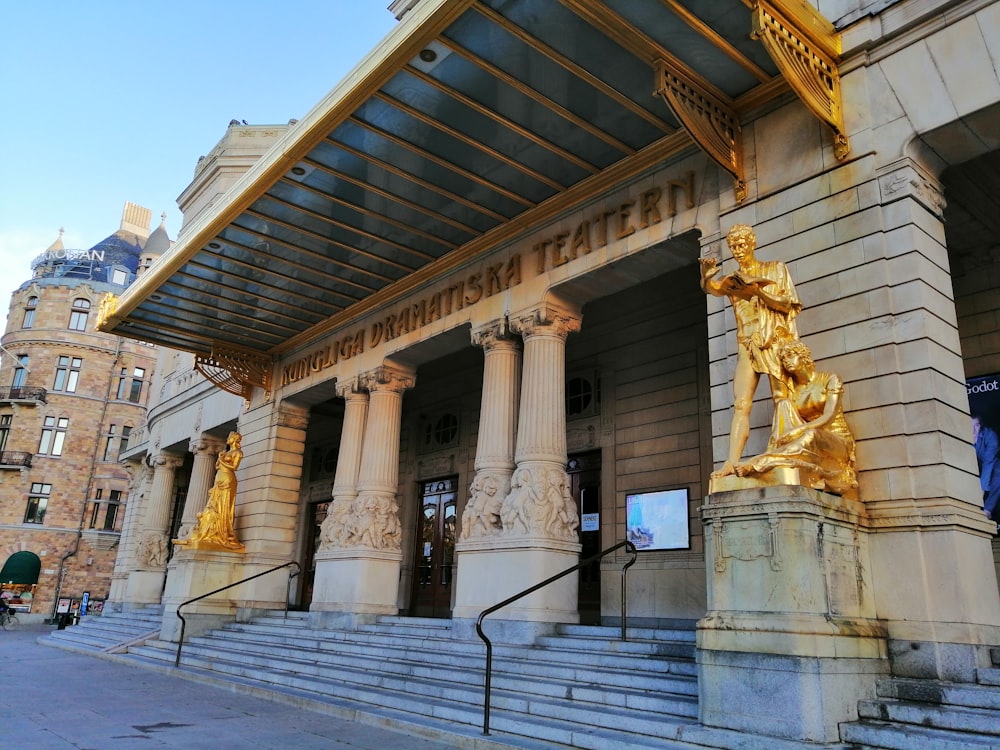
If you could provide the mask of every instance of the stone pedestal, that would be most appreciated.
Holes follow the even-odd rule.
[[[356,615],[398,614],[397,598],[402,554],[397,550],[380,550],[364,548],[346,548],[319,551],[315,557],[316,568],[313,596],[309,611],[326,612],[347,612]]]
[[[579,560],[580,544],[547,539],[533,540],[504,537],[504,548],[492,549],[494,543],[485,540],[460,543],[456,550],[462,575],[458,578],[453,619],[476,619],[483,610],[576,564]],[[578,574],[572,573],[490,615],[486,622],[508,620],[542,623],[578,623]]]
[[[876,620],[863,504],[795,485],[712,493],[702,509],[709,581],[708,612],[698,624],[700,718],[706,725],[813,742],[837,741],[839,722],[857,719],[857,700],[873,695],[875,678],[888,674],[885,626]]]
[[[176,613],[179,606],[188,600],[223,587],[245,576],[244,570],[245,554],[232,552],[195,550],[179,550],[169,564],[166,586],[163,595],[164,613],[160,639],[175,642],[180,639],[181,622]],[[241,587],[237,586],[189,605],[182,610],[186,623],[184,637],[187,639],[235,619]]]

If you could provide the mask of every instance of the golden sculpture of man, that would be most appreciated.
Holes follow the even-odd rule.
[[[758,386],[761,374],[767,374],[775,401],[785,396],[787,387],[778,352],[783,343],[798,338],[795,319],[802,307],[786,266],[778,261],[760,261],[755,256],[756,238],[752,228],[746,225],[734,225],[727,234],[727,243],[739,267],[737,272],[719,277],[720,268],[715,258],[701,258],[701,288],[708,294],[728,297],[733,306],[737,327],[738,354],[734,378],[734,414],[731,427],[729,452],[724,467],[712,474],[713,478],[735,475],[749,435],[749,419],[754,395]]]
[[[174,544],[187,545],[194,549],[203,549],[244,552],[246,547],[237,539],[234,527],[235,501],[237,486],[236,471],[243,458],[241,446],[242,436],[236,432],[231,432],[228,437],[226,449],[219,453],[216,463],[216,475],[204,510],[197,514],[197,524],[187,540],[176,540]]]

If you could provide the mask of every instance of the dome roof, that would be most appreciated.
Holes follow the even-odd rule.
[[[143,254],[157,256],[164,254],[168,251],[172,243],[167,233],[165,226],[166,213],[161,214],[161,223],[150,235],[143,248]]]

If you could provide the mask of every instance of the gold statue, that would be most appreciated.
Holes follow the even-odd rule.
[[[193,549],[245,552],[245,547],[237,538],[234,527],[235,501],[237,487],[236,470],[244,457],[241,447],[242,436],[237,432],[231,432],[228,437],[226,449],[220,452],[217,458],[215,480],[210,490],[205,509],[197,514],[197,523],[187,540],[175,540],[175,544],[189,546]]]
[[[802,307],[786,266],[778,261],[760,261],[755,258],[756,238],[751,226],[734,225],[727,234],[727,243],[740,268],[734,273],[718,278],[720,269],[715,258],[701,258],[701,288],[708,294],[728,297],[733,306],[737,327],[738,354],[734,378],[734,414],[732,422],[728,457],[723,467],[711,475],[716,478],[734,475],[749,435],[751,406],[762,373],[768,376],[775,401],[786,395],[787,386],[777,352],[782,344],[798,338],[795,320]]]
[[[857,496],[855,441],[844,416],[842,401],[843,383],[837,374],[816,371],[810,350],[802,341],[791,341],[782,345],[779,352],[780,363],[789,379],[789,389],[786,395],[775,400],[775,415],[772,432],[766,452],[736,466],[736,473],[742,477],[758,477],[781,468],[798,469],[794,483],[852,498]],[[783,481],[769,481],[768,484],[787,483]]]

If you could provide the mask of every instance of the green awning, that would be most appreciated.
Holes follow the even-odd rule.
[[[39,557],[31,552],[23,551],[16,553],[9,557],[0,572],[0,583],[8,583],[28,585],[36,584],[39,576],[41,563]]]

